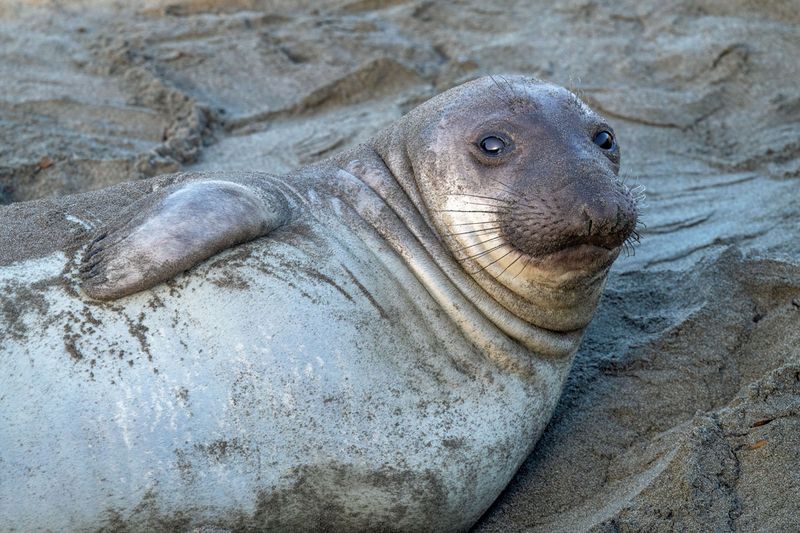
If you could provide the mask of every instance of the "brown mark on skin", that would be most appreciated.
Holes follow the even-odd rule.
[[[334,463],[295,467],[283,477],[292,481],[286,488],[262,491],[258,498],[257,508],[252,520],[252,526],[260,530],[325,532],[330,531],[364,531],[364,525],[372,523],[393,524],[400,530],[404,519],[411,513],[435,518],[438,510],[445,507],[447,498],[446,490],[434,472],[416,472],[386,465],[376,470],[362,471],[353,466]],[[397,503],[373,516],[372,497],[367,495],[376,493]],[[411,501],[403,501],[398,495],[411,496]],[[303,512],[299,512],[298,506],[303,506]]]
[[[247,453],[247,449],[238,439],[234,438],[229,440],[223,439],[218,439],[209,443],[198,443],[194,445],[195,449],[214,461],[219,462],[223,461],[231,455],[237,454],[241,455]]]
[[[154,293],[149,299],[147,304],[150,309],[154,311],[160,308],[164,308],[164,303],[158,295]]]
[[[77,349],[76,343],[79,338],[78,334],[73,333],[69,324],[64,325],[64,337],[63,339],[65,350],[71,359],[75,362],[81,361],[84,357],[82,353]]]
[[[318,271],[312,269],[307,266],[300,265],[298,264],[299,269],[308,276],[312,278],[323,282],[331,286],[344,296],[347,300],[352,302],[353,300],[352,296],[343,288],[330,277]]]
[[[209,282],[220,288],[227,288],[239,290],[246,290],[250,289],[250,284],[243,277],[227,272],[224,276],[222,275],[208,279]]]
[[[188,485],[194,482],[196,478],[192,463],[187,456],[188,454],[183,450],[177,449],[179,450],[175,450],[176,461],[176,465],[178,469],[181,480],[184,484]]]
[[[43,287],[50,282],[46,280],[29,285],[14,281],[10,281],[4,288],[5,293],[0,302],[0,313],[5,325],[4,334],[8,335],[15,340],[22,341],[26,339],[28,334],[23,318],[27,312],[32,311],[42,316],[47,316],[50,307],[42,294]]]
[[[408,529],[402,525],[408,519],[415,523],[414,514],[436,520],[439,509],[446,507],[447,492],[434,472],[416,472],[386,465],[373,471],[365,471],[353,466],[336,463],[327,463],[318,465],[293,467],[282,478],[290,481],[282,488],[263,488],[257,496],[256,509],[253,514],[246,514],[242,510],[232,509],[216,517],[213,524],[195,524],[191,518],[193,513],[183,509],[166,510],[159,507],[156,488],[149,489],[128,516],[113,508],[106,511],[106,523],[97,531],[136,531],[141,530],[186,531],[193,527],[212,527],[224,530],[245,531],[294,531],[315,532],[344,531],[365,531],[365,524],[384,524],[382,531],[396,530],[385,524],[394,524],[398,531]],[[182,482],[192,484],[196,478],[193,466],[184,452],[176,450],[176,458]],[[203,449],[217,460],[222,460],[233,451],[229,442],[219,441]],[[375,494],[392,503],[387,509],[375,504]]]
[[[130,335],[137,339],[144,354],[146,354],[149,361],[153,360],[152,354],[150,350],[147,334],[149,330],[143,323],[145,316],[144,312],[141,312],[138,317],[138,321],[135,321],[126,314],[122,313],[123,318],[127,324]]]
[[[124,519],[117,513],[108,513],[118,518],[115,522],[109,522],[101,531],[179,531],[187,531],[192,524],[191,513],[186,510],[177,510],[165,512],[158,506],[158,496],[156,488],[150,488],[145,493],[138,505],[133,510],[130,516]]]
[[[176,396],[180,401],[183,406],[188,406],[189,402],[189,390],[184,387],[180,387],[176,389]]]
[[[343,269],[348,275],[354,283],[360,290],[378,312],[382,319],[389,319],[388,315],[385,311],[380,305],[374,297],[366,288],[357,278],[347,267],[342,266]]]

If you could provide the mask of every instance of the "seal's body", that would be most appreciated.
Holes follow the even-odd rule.
[[[48,234],[19,238],[0,259],[0,288],[7,297],[1,328],[3,376],[0,400],[0,512],[10,529],[90,530],[103,528],[182,529],[205,526],[235,529],[298,530],[466,530],[492,502],[527,455],[553,412],[573,355],[601,291],[607,270],[635,226],[635,201],[616,179],[618,155],[605,125],[565,90],[518,77],[500,84],[484,78],[436,98],[368,144],[284,178],[251,173],[183,174],[0,211],[0,224],[32,227],[44,218],[103,228],[82,253],[74,253],[87,231],[70,241]],[[137,199],[119,201],[122,189]]]

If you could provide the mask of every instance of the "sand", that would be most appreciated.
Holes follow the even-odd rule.
[[[364,140],[420,102],[442,90],[482,74],[526,73],[571,87],[612,121],[622,146],[624,177],[647,188],[646,227],[635,256],[618,260],[596,317],[586,336],[555,417],[512,483],[475,527],[475,531],[800,531],[800,78],[800,9],[790,1],[720,0],[662,2],[570,0],[563,2],[372,0],[307,1],[209,0],[124,2],[8,0],[0,5],[0,204],[55,197],[176,170],[245,169],[279,173],[318,160]]]

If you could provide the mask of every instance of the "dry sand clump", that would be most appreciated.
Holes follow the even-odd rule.
[[[0,10],[0,204],[46,198],[181,169],[253,169],[278,173],[322,158],[365,139],[421,101],[457,83],[483,74],[526,73],[571,87],[612,122],[623,147],[623,175],[647,187],[646,227],[635,256],[618,261],[597,316],[587,335],[554,420],[511,485],[476,527],[476,531],[800,531],[800,61],[800,10],[790,2],[745,0],[516,2],[391,0],[288,1],[228,0],[145,1],[134,10],[121,1],[6,1]]]

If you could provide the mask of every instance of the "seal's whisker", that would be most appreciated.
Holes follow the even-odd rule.
[[[505,76],[501,75],[500,74],[500,79],[505,83],[514,99],[516,100],[518,97],[516,90],[514,87]]]
[[[491,176],[489,176],[489,179],[496,182],[502,186],[506,188],[507,191],[520,196],[524,196],[523,193],[517,190],[509,185],[498,179]]]
[[[483,266],[482,268],[475,272],[472,273],[474,274],[480,272],[486,269],[490,266],[496,263],[515,251],[513,248],[507,252],[500,257],[488,264]]]
[[[522,252],[518,251],[518,254],[516,258],[501,272],[496,276],[498,279],[512,266],[523,256]]]
[[[449,236],[453,236],[471,234],[476,234],[493,231],[499,230],[501,226],[493,226],[495,227],[485,228],[479,229],[461,232],[452,233],[448,233]]]
[[[480,221],[472,222],[468,222],[452,224],[449,225],[450,227],[468,225],[486,224],[495,223],[499,223],[499,219],[496,219],[492,220]]]
[[[504,199],[488,196],[479,195],[462,193],[453,193],[451,194],[447,194],[447,196],[463,196],[476,198],[492,200],[507,204],[511,203],[509,201]]]
[[[500,206],[492,204],[483,203],[473,202],[464,202],[465,204],[472,205],[482,206],[491,207],[499,207],[497,208],[504,207],[505,206]]]
[[[462,213],[483,213],[498,214],[502,214],[505,212],[503,211],[479,210],[463,210],[446,209],[442,210],[432,210],[435,212],[439,212]]]
[[[532,258],[532,256],[528,255],[525,262],[522,267],[520,271],[511,279],[515,279],[526,269]]]
[[[521,206],[534,213],[543,214],[543,212],[539,210],[541,206],[536,206],[519,201],[514,201],[488,196],[460,193],[452,193],[447,196],[461,196],[478,198],[496,201],[505,204],[509,207],[517,206]],[[522,194],[516,191],[509,191],[515,194]],[[502,206],[493,206],[497,208]],[[475,204],[479,206],[483,204]]]
[[[633,238],[629,237],[623,244],[623,248],[626,254],[626,257],[630,257],[635,256],[636,250],[636,245],[639,243],[638,238],[634,240]]]
[[[482,245],[495,240],[504,238],[500,235],[495,236],[495,237],[481,241],[477,243],[469,245],[457,250],[454,251],[456,252],[461,252],[468,249],[473,247]]]
[[[537,211],[530,211],[523,214],[526,216],[523,216],[518,219],[520,222],[533,221],[541,219],[546,219],[548,218],[545,213]]]
[[[543,214],[543,212],[539,210],[541,206],[535,206],[525,203],[517,201],[516,205],[524,207],[527,211],[526,212],[538,214]]]
[[[509,105],[509,108],[512,113],[516,113],[521,112],[523,108],[523,104],[524,100],[519,96],[513,84],[504,76],[499,76],[504,82],[508,88],[511,96],[511,101]]]
[[[468,256],[461,259],[462,260],[466,260],[475,259],[479,257],[483,256],[496,250],[506,246],[511,246],[507,243],[501,243],[501,244],[492,248],[471,256]]]
[[[489,77],[494,84],[499,89],[500,93],[498,96],[510,109],[513,103],[510,98],[505,98],[504,96],[507,90],[507,89],[500,84],[494,77],[490,75]]]
[[[643,208],[646,204],[646,197],[645,193],[646,187],[642,184],[638,184],[632,187],[628,186],[627,188],[629,193],[633,199],[635,204]]]

